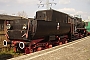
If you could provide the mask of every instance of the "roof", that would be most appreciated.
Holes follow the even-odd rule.
[[[48,10],[40,10],[36,12],[47,11],[52,11],[62,13],[68,15],[68,14],[63,12],[52,9]]]
[[[87,30],[84,28],[76,28],[78,29]]]
[[[7,15],[1,15],[0,13],[0,20],[10,20],[21,19],[27,19],[22,17],[17,16],[13,16]]]

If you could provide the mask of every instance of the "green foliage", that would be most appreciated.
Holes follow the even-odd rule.
[[[16,57],[24,54],[13,52],[15,51],[11,50],[9,51],[2,51],[0,54],[0,58],[8,58],[6,57],[11,58]]]

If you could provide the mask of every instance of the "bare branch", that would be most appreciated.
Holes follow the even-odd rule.
[[[29,16],[25,13],[27,12],[21,11],[23,12],[19,12],[16,14],[20,17],[27,18]]]

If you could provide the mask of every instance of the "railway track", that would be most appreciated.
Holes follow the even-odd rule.
[[[83,50],[85,50],[86,47],[86,50],[88,50],[89,53],[90,53],[90,51],[89,51],[90,49],[88,50],[89,47],[88,44],[90,44],[90,36],[81,39],[78,39],[79,40],[73,41],[73,42],[70,42],[66,44],[64,44],[59,46],[56,46],[48,49],[45,49],[46,50],[38,51],[39,52],[31,53],[31,54],[23,55],[23,56],[20,56],[15,58],[12,58],[7,60],[37,60],[38,59],[38,60],[62,60],[63,59],[63,60],[72,60],[73,59],[73,60],[78,60],[78,59],[74,59],[73,57],[74,57],[74,55],[76,56],[75,58],[79,57],[79,54],[78,53],[80,53],[81,55],[80,56],[82,56],[80,57],[81,59],[79,59],[80,60],[84,57],[86,58],[84,55],[81,54],[85,54],[83,53],[84,52]],[[89,59],[88,56],[87,59]],[[80,53],[82,51],[82,53]],[[73,55],[73,54],[75,54]],[[88,47],[87,46],[88,46]],[[66,55],[65,55],[66,54]],[[77,56],[78,55],[78,56]],[[89,56],[90,57],[90,56]],[[84,59],[83,60],[84,60]]]

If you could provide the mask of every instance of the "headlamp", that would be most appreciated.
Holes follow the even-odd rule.
[[[24,24],[22,29],[27,29],[27,28],[26,24]]]
[[[10,29],[11,27],[11,25],[9,24],[7,24],[7,29]]]

